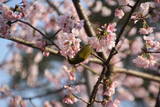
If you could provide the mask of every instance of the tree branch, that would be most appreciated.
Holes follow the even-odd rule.
[[[53,94],[56,94],[64,90],[66,88],[63,87],[61,88],[56,90],[52,90],[45,93],[34,96],[28,97],[23,97],[24,100],[31,100],[43,97],[49,96]],[[79,83],[74,83],[69,85],[83,85],[85,83],[81,82]]]
[[[50,38],[49,39],[47,35],[46,35],[41,31],[29,23],[22,20],[17,20],[13,22],[12,23],[12,24],[18,22],[20,22],[27,25],[42,35],[42,37],[43,37],[48,40],[52,43],[52,45],[56,46],[56,48],[60,50],[59,46],[53,42]],[[61,29],[57,31],[56,34],[57,35],[61,30]]]
[[[74,7],[75,7],[80,19],[81,19],[85,21],[84,27],[86,32],[89,37],[96,36],[96,35],[94,31],[88,18],[84,11],[82,6],[80,4],[80,0],[72,0],[74,5]]]
[[[0,36],[0,38],[1,38],[13,41],[21,44],[26,46],[40,50],[42,49],[35,44],[36,43],[30,42],[28,41],[17,37],[11,36],[13,37],[7,37],[7,38]],[[51,53],[51,54],[58,55],[58,51],[47,47],[45,47],[45,50]]]
[[[58,15],[62,15],[62,13],[50,0],[46,0],[46,1],[50,7],[54,9],[56,11]]]
[[[109,70],[110,66],[109,63],[112,58],[115,54],[114,55],[116,45],[117,45],[125,29],[128,24],[133,13],[139,4],[140,4],[141,0],[137,0],[137,1],[131,10],[126,20],[126,21],[122,27],[118,35],[117,36],[115,43],[115,47],[113,48],[112,49],[107,59],[103,65],[104,65],[103,70],[98,80],[95,85],[90,97],[89,104],[88,103],[87,107],[91,107],[94,102],[98,89],[99,86],[101,82],[104,78],[105,76],[109,77],[111,73],[110,73],[111,71]],[[80,1],[78,0],[72,0],[75,7],[80,18],[81,19],[85,19],[85,30],[88,35],[89,36],[93,36],[96,34],[93,34],[92,30],[93,32],[93,30],[90,24],[88,19],[84,13],[81,4],[80,6]]]

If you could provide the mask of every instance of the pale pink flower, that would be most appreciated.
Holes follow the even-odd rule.
[[[57,21],[57,23],[61,29],[65,32],[70,33],[72,33],[72,30],[75,29],[79,30],[83,27],[84,23],[84,21],[83,20],[79,21],[78,20],[77,22],[73,16],[66,15],[62,15],[64,16],[60,16]]]
[[[50,54],[50,52],[45,50],[41,53],[45,56],[48,57]]]
[[[29,68],[29,73],[27,79],[27,84],[32,87],[36,86],[37,82],[38,77],[37,79],[39,73],[38,70],[38,65],[36,64],[32,64]]]
[[[140,87],[142,88],[135,88],[133,92],[135,97],[141,98],[145,98],[149,96],[148,90],[147,92],[148,88],[147,91],[144,87]]]
[[[132,43],[130,48],[132,52],[131,53],[131,54],[135,54],[134,55],[142,52],[142,49],[144,45],[144,43],[143,43],[141,38],[139,37],[137,37]]]
[[[141,56],[138,56],[135,60],[134,58],[133,63],[137,64],[136,65],[136,66],[146,68],[153,68],[154,67],[156,63],[156,59],[152,56],[150,54],[149,58]]]
[[[106,36],[101,38],[100,41],[100,45],[102,45],[104,47],[108,47],[106,48],[111,49],[115,46],[116,34],[115,33],[111,33],[107,35]]]
[[[157,50],[160,49],[160,41],[156,38],[153,36],[145,36],[143,37],[146,43],[147,48],[149,48],[153,50]]]
[[[102,47],[100,43],[98,38],[96,37],[90,37],[88,41],[88,42],[92,47],[92,48],[96,49],[97,53],[98,52],[102,50]]]
[[[24,18],[24,16],[23,12],[15,12],[10,9],[10,8],[5,5],[0,4],[2,5],[0,5],[0,10],[2,13],[1,14],[3,18],[9,21],[10,21],[22,18],[23,16]]]
[[[116,23],[110,23],[106,28],[107,32],[112,33],[113,33],[117,30],[116,27]]]
[[[142,34],[146,35],[152,33],[153,32],[153,28],[152,27],[148,27],[146,28],[140,28],[139,33]]]
[[[10,26],[9,21],[13,21],[17,19],[19,19],[25,16],[23,14],[22,12],[15,12],[11,10],[8,6],[4,4],[0,4],[0,35],[6,37],[8,36],[10,32],[9,33],[10,29]]]
[[[98,51],[102,51],[104,49],[109,49],[109,50],[113,48],[115,45],[116,35],[115,31],[118,30],[114,27],[116,27],[116,23],[112,23],[112,24],[102,26],[100,31],[98,32],[100,33],[99,38],[93,37],[89,38],[89,41],[88,41],[90,45]],[[101,33],[102,32],[105,34],[101,35]]]
[[[139,87],[143,84],[144,80],[141,78],[136,77],[132,76],[127,76],[125,80],[123,81],[123,85],[127,87]]]
[[[141,13],[143,17],[144,16],[148,14],[150,6],[150,3],[148,2],[144,2],[146,3],[141,3],[139,11],[140,15]]]
[[[128,5],[129,4],[131,0],[118,0],[119,5]]]
[[[37,65],[43,58],[43,54],[42,56],[41,52],[39,52],[35,55],[34,60],[34,61]]]
[[[118,94],[119,92],[118,97],[118,99],[121,100],[127,100],[134,101],[135,97],[134,99],[134,94],[133,96],[131,92],[128,92],[130,91],[126,89],[121,87],[122,88],[118,88]],[[133,80],[132,79],[132,81],[133,81]]]
[[[153,96],[157,96],[157,94],[159,90],[158,86],[159,88],[159,83],[154,82],[150,82],[150,84],[148,88],[151,93],[155,95]]]
[[[110,100],[106,103],[108,104],[105,104],[105,107],[119,107],[120,101],[116,99],[114,101]]]
[[[115,11],[115,16],[119,18],[120,19],[125,15],[122,9],[118,9],[118,7]]]
[[[63,70],[68,73],[69,80],[76,80],[75,71],[74,73],[73,68],[70,68],[66,66],[63,66]]]
[[[114,81],[109,87],[108,86],[106,90],[103,94],[103,95],[110,96],[111,96],[115,93],[115,89],[118,85],[118,82],[116,81]]]
[[[77,98],[76,98],[71,94],[66,96],[65,97],[63,100],[64,103],[68,104],[72,104],[78,101]]]
[[[80,39],[75,37],[76,36],[71,33],[70,34],[66,33],[61,33],[61,35],[58,35],[57,39],[57,43],[60,49],[61,49],[60,52],[63,56],[73,58],[80,49],[80,44],[81,40]]]

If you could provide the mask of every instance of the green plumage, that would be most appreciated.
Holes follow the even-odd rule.
[[[72,64],[77,64],[84,61],[86,59],[91,55],[92,51],[92,49],[90,45],[86,45],[82,47],[80,51],[76,54],[74,58],[70,59],[68,59],[69,63]]]

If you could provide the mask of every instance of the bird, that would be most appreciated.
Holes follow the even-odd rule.
[[[69,57],[68,59],[69,63],[72,64],[78,64],[82,62],[86,59],[91,55],[93,50],[92,49],[91,45],[87,44],[88,45],[84,45],[80,50],[81,51],[77,51],[79,52],[75,55],[75,57],[70,59]]]

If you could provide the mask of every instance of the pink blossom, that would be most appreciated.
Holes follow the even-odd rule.
[[[77,98],[76,98],[71,94],[66,96],[65,97],[63,100],[64,103],[68,104],[72,104],[78,101]]]
[[[146,3],[142,3],[140,6],[139,13],[143,16],[147,15],[149,11],[150,5],[150,3],[148,2],[144,2]]]
[[[102,51],[104,49],[111,49],[115,46],[116,34],[115,32],[116,30],[115,26],[116,28],[116,23],[111,23],[113,24],[106,25],[106,24],[100,28],[99,32],[99,36],[97,37],[93,37],[89,38],[89,44],[92,44],[90,45],[98,51]]]
[[[140,28],[139,33],[141,34],[145,34],[143,35],[149,34],[153,32],[153,28],[152,27],[149,27],[145,28]]]
[[[3,18],[9,21],[10,21],[22,18],[23,16],[24,18],[24,15],[22,11],[20,12],[15,12],[5,5],[2,5],[1,3],[0,8],[1,13],[2,11],[1,15]]]
[[[131,0],[118,0],[118,3],[121,5],[128,5],[129,4]]]
[[[72,16],[66,15],[62,15],[64,16],[60,16],[57,21],[57,23],[63,31],[68,33],[72,33],[72,30],[75,29],[79,30],[83,27],[84,21],[83,20],[79,21],[76,21],[74,17]]]
[[[152,50],[156,50],[160,49],[160,41],[157,40],[159,39],[157,39],[153,36],[145,36],[143,37],[146,43],[147,48],[151,48]]]
[[[133,92],[135,97],[141,98],[145,98],[149,96],[149,93],[147,92],[148,88],[147,90],[143,87],[139,88],[135,88]]]
[[[5,5],[4,4],[0,4],[0,13],[1,11],[0,18],[0,35],[4,36],[5,38],[8,34],[9,36],[10,30],[10,28],[9,21],[13,21],[17,19],[19,19],[25,16],[23,14],[22,12],[15,12]]]
[[[100,45],[102,45],[104,47],[108,47],[106,48],[111,49],[115,46],[116,34],[115,33],[111,33],[109,34],[104,37],[103,36],[101,40],[100,38]]]
[[[124,15],[124,13],[122,9],[116,9],[115,12],[115,16],[119,18],[120,20]]]
[[[102,50],[102,47],[97,37],[90,37],[88,42],[92,47],[92,48],[96,49],[97,52]]]
[[[50,54],[50,52],[45,50],[41,53],[45,56],[48,57]]]
[[[121,100],[127,100],[134,101],[135,97],[134,99],[134,95],[131,94],[133,93],[128,92],[130,91],[126,89],[121,87],[122,88],[118,88],[118,94],[119,92],[118,97],[118,99]],[[133,80],[132,79],[132,81],[133,81]]]
[[[116,27],[116,23],[112,23],[108,24],[108,26],[106,28],[107,32],[112,33],[113,33],[117,30]]]
[[[134,58],[133,63],[137,64],[136,65],[136,66],[146,68],[153,68],[154,67],[156,63],[156,59],[152,56],[150,54],[149,58],[142,56],[138,56],[135,60]]]
[[[63,66],[63,70],[68,73],[69,79],[70,80],[76,80],[75,73],[73,70],[73,68],[70,68],[66,66]]]
[[[131,54],[137,54],[142,52],[142,50],[144,43],[143,43],[141,38],[139,37],[137,37],[132,43],[130,49],[131,47],[131,52],[132,50]]]
[[[61,35],[58,35],[57,39],[57,43],[60,49],[61,49],[60,52],[63,56],[73,58],[80,49],[80,44],[81,40],[78,38],[76,38],[74,34],[70,33],[71,34],[65,33],[61,33]]]
[[[115,93],[115,89],[118,85],[118,83],[119,82],[115,81],[108,87],[107,88],[106,90],[103,94],[107,96],[111,96]]]

